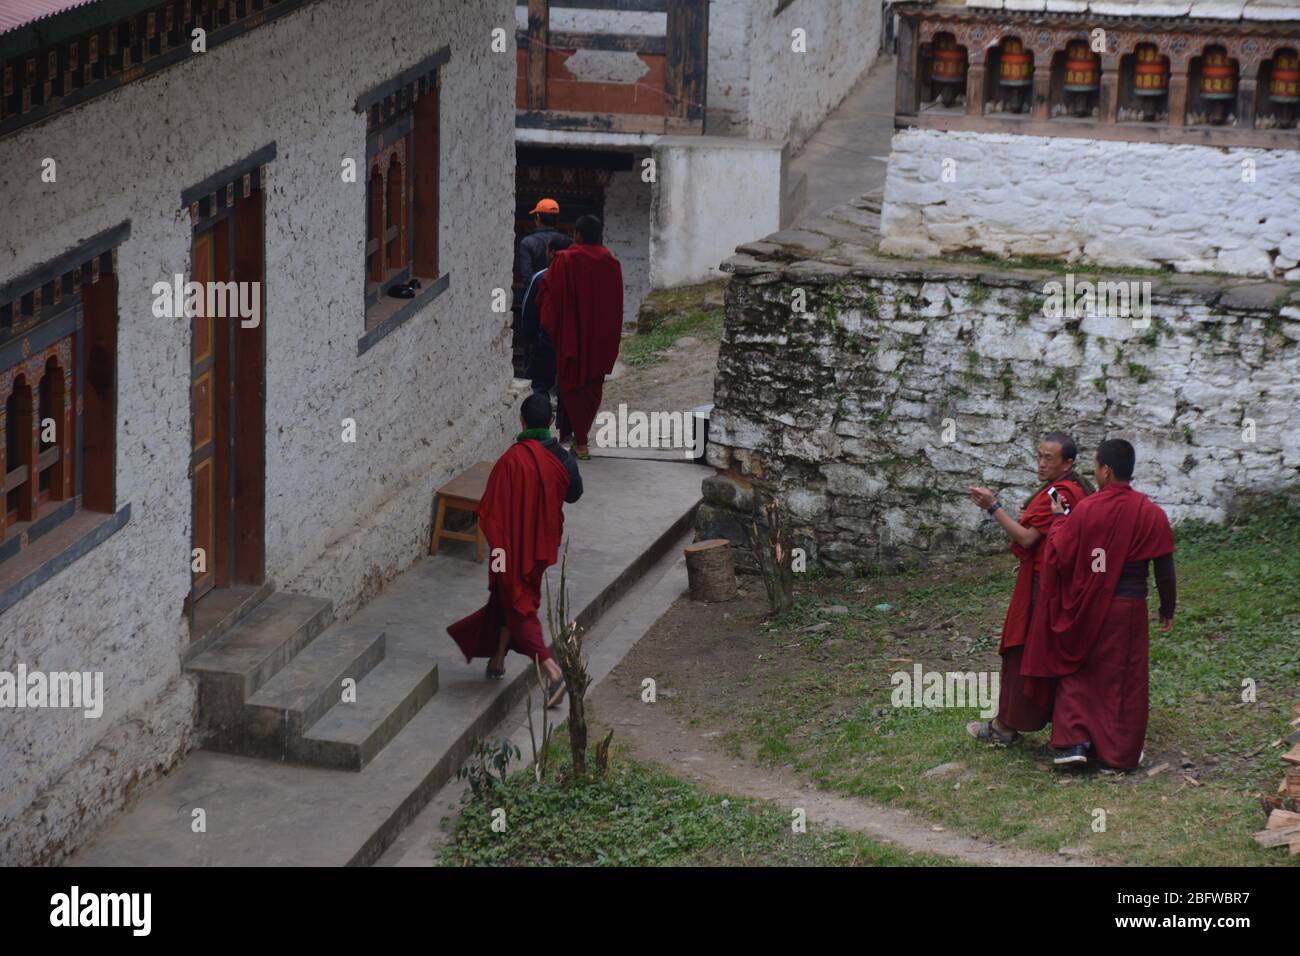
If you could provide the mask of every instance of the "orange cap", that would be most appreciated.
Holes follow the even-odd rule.
[[[559,214],[560,210],[558,203],[554,199],[545,198],[540,200],[534,208],[530,211],[529,216],[540,213],[545,214]]]

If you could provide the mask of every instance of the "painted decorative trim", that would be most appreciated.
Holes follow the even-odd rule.
[[[362,94],[357,98],[354,109],[359,113],[363,113],[392,96],[400,94],[405,88],[426,78],[450,60],[450,46],[444,46],[428,57],[404,71],[396,77],[381,84]]]
[[[228,186],[258,171],[277,157],[277,143],[273,141],[245,158],[222,169],[182,192],[180,206],[185,208],[221,192]]]
[[[76,8],[60,16],[35,22],[0,38],[0,139],[124,86],[152,76],[171,66],[206,54],[193,51],[190,39],[195,28],[206,30],[206,52],[318,0],[230,0],[219,5],[203,0],[177,0],[153,5],[105,0],[86,9]],[[118,46],[118,36],[124,34],[130,38],[126,46]]]
[[[378,325],[364,334],[358,341],[358,356],[363,354],[417,314],[449,288],[449,273],[445,273],[436,282],[424,289],[414,298],[410,300],[396,312]]]
[[[0,286],[0,304],[10,303],[68,274],[79,270],[87,263],[111,252],[130,238],[132,224],[129,220],[96,235],[61,255]]]
[[[39,587],[97,547],[126,525],[130,521],[131,507],[129,502],[114,514],[104,516],[104,520],[63,550],[46,561],[0,593],[0,616]]]

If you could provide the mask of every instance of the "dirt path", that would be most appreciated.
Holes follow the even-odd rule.
[[[1086,861],[997,845],[974,839],[921,820],[904,810],[818,790],[792,772],[757,766],[727,753],[717,741],[722,731],[704,726],[694,717],[689,728],[673,714],[674,702],[642,703],[640,696],[644,675],[681,673],[683,658],[673,634],[656,625],[591,694],[593,720],[603,727],[615,730],[615,741],[632,749],[638,758],[656,764],[676,775],[696,781],[713,792],[764,800],[791,809],[804,808],[809,822],[862,833],[913,852],[929,853],[979,865],[1002,866],[1086,866]],[[716,645],[704,651],[690,669],[720,690],[739,676],[733,667],[716,667]]]
[[[658,362],[643,368],[616,367],[614,378],[607,380],[602,399],[602,409],[616,412],[620,403],[625,403],[630,410],[652,411],[685,411],[713,401],[713,390],[720,344],[718,340],[686,336]]]

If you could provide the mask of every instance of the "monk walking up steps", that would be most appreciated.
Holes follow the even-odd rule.
[[[597,217],[586,215],[575,221],[576,244],[554,256],[546,273],[542,293],[542,324],[555,352],[559,402],[558,424],[561,442],[572,436],[574,452],[581,461],[589,458],[588,435],[601,402],[604,378],[612,371],[619,352],[623,312],[623,280],[619,261],[603,245],[603,224]]]
[[[1084,482],[1073,472],[1078,449],[1071,437],[1061,432],[1053,432],[1040,439],[1037,455],[1037,477],[1042,484],[1026,503],[1017,520],[1010,517],[987,488],[970,488],[971,499],[995,518],[1011,539],[1010,547],[1020,563],[1001,638],[1000,651],[1002,659],[998,713],[991,721],[969,723],[966,730],[979,741],[1008,745],[1019,741],[1020,732],[1032,732],[1044,728],[1051,717],[1051,685],[1044,685],[1040,697],[1032,698],[1026,695],[1021,676],[1021,661],[1038,590],[1043,551],[1042,543],[1053,522],[1053,496],[1070,508],[1076,506],[1086,493]]]
[[[1056,681],[1052,715],[1052,741],[1058,765],[1085,764],[1090,749],[1105,771],[1136,769],[1140,761],[1148,718],[1148,613],[1146,600],[1148,565],[1154,559],[1161,631],[1171,631],[1176,598],[1173,534],[1164,511],[1129,485],[1135,466],[1135,450],[1126,440],[1112,439],[1099,444],[1094,464],[1098,489],[1053,526],[1044,546],[1039,602],[1024,650],[1021,671],[1034,692],[1040,679]]]
[[[576,502],[583,492],[577,464],[550,434],[551,404],[548,396],[535,393],[524,400],[521,410],[522,431],[514,444],[493,466],[479,509],[479,523],[490,547],[488,603],[481,609],[446,628],[468,660],[487,657],[486,677],[498,680],[505,676],[504,657],[511,649],[541,663],[547,673],[546,706],[555,706],[566,691],[561,671],[549,655],[538,614],[543,574],[555,562],[563,534],[563,504]]]

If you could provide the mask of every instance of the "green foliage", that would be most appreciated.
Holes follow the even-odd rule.
[[[1065,375],[1064,370],[1060,368],[1055,368],[1051,375],[1040,380],[1038,384],[1041,389],[1048,391],[1057,391],[1064,383]]]
[[[642,368],[656,364],[664,360],[665,354],[680,337],[691,335],[704,339],[716,340],[720,338],[725,314],[719,309],[705,311],[695,310],[683,315],[678,315],[658,325],[650,332],[624,338],[621,344],[620,359],[630,367]]]
[[[1020,324],[1026,324],[1030,322],[1035,314],[1041,311],[1041,305],[1039,299],[1032,295],[1023,295],[1019,301],[1016,319]]]
[[[949,861],[876,843],[861,835],[809,826],[806,833],[793,833],[790,809],[747,800],[716,796],[697,786],[630,760],[616,750],[616,762],[606,777],[535,784],[528,773],[515,774],[494,796],[494,804],[468,803],[454,825],[451,842],[440,852],[442,865],[573,865],[636,866],[697,864],[714,865],[860,865],[867,866],[950,865]],[[497,807],[505,811],[505,831],[492,830],[492,813]]]
[[[520,750],[506,738],[493,739],[479,738],[474,744],[468,759],[456,772],[456,779],[468,781],[471,795],[478,800],[488,800],[506,784],[509,764],[521,756]]]
[[[989,298],[991,294],[990,288],[977,280],[971,287],[970,291],[967,297],[968,304],[972,307],[977,308],[985,303]]]
[[[1151,370],[1147,367],[1137,363],[1129,362],[1127,366],[1129,374],[1134,379],[1140,384],[1145,384],[1151,379]]]

